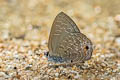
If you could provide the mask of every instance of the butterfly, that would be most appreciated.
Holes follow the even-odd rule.
[[[87,60],[91,59],[92,54],[93,50],[92,45],[93,45],[90,39],[86,38],[88,37],[82,33],[81,33],[79,29],[75,23],[68,15],[63,12],[60,12],[56,17],[52,25],[52,27],[50,33],[48,44],[49,53],[48,51],[47,54],[46,53],[49,62],[50,61],[57,63],[69,63],[67,64],[76,63],[83,62]]]

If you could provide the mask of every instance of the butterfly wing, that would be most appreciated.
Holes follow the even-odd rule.
[[[55,19],[52,26],[49,39],[48,46],[50,55],[59,56],[58,52],[57,54],[58,51],[56,51],[61,41],[67,36],[71,33],[80,33],[80,31],[77,26],[71,18],[64,13],[62,12],[58,14]]]
[[[70,33],[66,36],[65,36],[63,40],[61,40],[61,41],[57,47],[56,52],[57,53],[58,53],[60,57],[61,57],[66,61],[70,62],[72,59],[72,62],[80,61],[83,60],[83,59],[85,55],[82,53],[84,53],[82,49],[84,44],[84,42],[83,37],[81,33]]]

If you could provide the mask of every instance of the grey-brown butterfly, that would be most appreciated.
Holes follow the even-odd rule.
[[[83,34],[80,31],[77,26],[72,19],[63,12],[60,12],[56,17],[53,23],[50,34],[49,39],[48,45],[49,53],[47,53],[48,61],[52,61],[56,63],[77,63],[85,61],[90,59],[92,55],[93,50],[92,46],[92,42]]]

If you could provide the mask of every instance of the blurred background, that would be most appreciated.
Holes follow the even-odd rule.
[[[120,22],[119,24],[120,18],[120,1],[118,0],[75,0],[77,1],[71,0],[27,0],[0,0],[0,37],[1,39],[16,38],[24,37],[24,39],[33,40],[41,40],[39,41],[47,40],[50,30],[51,27],[54,19],[57,14],[62,11],[69,15],[75,22],[79,27],[81,31],[88,35],[93,41],[94,42],[99,41],[97,40],[104,42],[104,40],[108,39],[107,37],[108,35],[115,36],[119,36],[120,34]],[[108,34],[106,33],[107,31],[108,33]]]
[[[25,43],[26,45],[30,43],[34,46],[39,46],[43,47],[43,49],[47,50],[47,46],[50,30],[53,22],[57,14],[61,12],[61,11],[64,12],[72,18],[78,26],[81,32],[85,34],[88,38],[90,38],[93,43],[96,47],[93,53],[93,55],[94,59],[98,60],[98,56],[108,54],[110,57],[112,53],[112,60],[110,61],[116,61],[119,65],[119,69],[120,67],[120,0],[0,0],[0,43],[10,43],[11,41],[16,44],[24,44],[25,41],[28,41],[28,43]],[[95,57],[97,53],[97,57],[95,59]],[[20,51],[22,50],[21,48]]]

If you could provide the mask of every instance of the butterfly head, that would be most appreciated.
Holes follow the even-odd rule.
[[[84,43],[83,48],[84,60],[88,60],[91,59],[92,54],[93,50],[92,43],[87,37]]]

